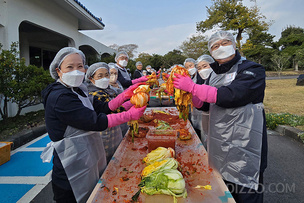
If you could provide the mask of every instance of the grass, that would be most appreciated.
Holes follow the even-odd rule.
[[[9,118],[5,121],[1,120],[0,123],[0,141],[4,141],[5,140],[11,136],[21,131],[29,129],[45,123],[44,116],[44,110],[39,110],[41,111],[34,112],[30,112],[20,116],[16,117]]]
[[[296,86],[297,79],[283,79],[281,80],[266,80],[266,86],[264,102],[265,108],[266,113],[280,114],[287,113],[302,117],[304,117],[304,86]],[[304,130],[304,125],[298,126],[298,128]]]

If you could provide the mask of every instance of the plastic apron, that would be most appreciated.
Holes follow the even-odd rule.
[[[99,132],[102,138],[105,151],[106,155],[107,162],[108,164],[114,154],[119,145],[122,140],[122,133],[120,125],[109,128],[106,129],[106,130]]]
[[[118,71],[121,73],[125,80],[131,80],[131,78],[129,74],[126,69],[123,69],[117,65],[116,66],[118,67]],[[124,123],[120,125],[123,136],[125,135],[129,128],[130,127],[126,124],[128,123]]]
[[[93,190],[98,181],[107,165],[102,137],[101,137],[99,132],[85,131],[81,130],[68,126],[66,130],[64,135],[64,139],[54,142],[49,143],[41,155],[42,160],[50,161],[49,155],[53,153],[53,149],[55,149],[59,157],[64,168],[77,202],[85,202],[88,198]],[[91,102],[89,97],[83,97],[76,93],[72,88],[72,90],[78,97],[87,108],[94,110]],[[79,88],[84,89],[84,93],[87,95],[86,87],[83,85]]]
[[[207,143],[209,163],[211,167],[217,170],[222,176],[226,180],[242,186],[256,190],[258,189],[260,168],[261,153],[263,130],[263,103],[254,104],[250,103],[245,106],[234,108],[224,108],[220,107],[215,104],[210,104],[210,113],[208,138]],[[241,60],[236,64],[225,74],[212,74],[209,81],[209,84],[218,88],[222,86],[227,86],[233,81],[237,73],[238,66],[241,62]]]
[[[201,140],[205,148],[207,149],[207,140],[209,125],[209,110],[208,112],[202,111],[201,114],[201,119],[202,117],[201,122]]]

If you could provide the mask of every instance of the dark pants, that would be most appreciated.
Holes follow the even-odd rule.
[[[262,186],[263,182],[263,173],[260,174],[259,185],[258,190],[251,189],[243,186],[238,185],[234,183],[228,181],[224,181],[227,186],[233,197],[237,203],[263,203],[263,189],[264,187]]]
[[[65,190],[59,187],[52,182],[52,186],[54,195],[54,201],[56,201],[58,203],[76,203],[76,200],[72,190]]]

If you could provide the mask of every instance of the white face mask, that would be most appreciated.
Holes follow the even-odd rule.
[[[199,75],[200,75],[202,79],[206,80],[209,76],[212,71],[212,68],[207,68],[209,69],[203,69],[199,71]]]
[[[119,65],[123,66],[121,67],[126,67],[128,63],[128,61],[124,60],[120,60],[119,63]]]
[[[235,50],[233,46],[234,45],[230,45],[226,46],[221,46],[217,49],[213,51],[212,52],[212,56],[216,59],[225,59],[229,57],[234,54],[235,54]]]
[[[110,75],[110,78],[109,82],[114,83],[117,81],[117,77],[119,76],[112,74],[114,75]]]
[[[60,71],[62,74],[61,80],[67,85],[71,87],[78,87],[82,84],[85,74],[85,73],[78,70],[70,71],[72,72],[62,73],[61,71],[60,69]]]
[[[190,68],[192,69],[188,69],[189,74],[192,76],[196,73],[197,69],[196,71],[196,68]]]
[[[106,89],[108,87],[109,83],[109,79],[105,77],[104,78],[97,80],[95,80],[95,86],[102,89]]]

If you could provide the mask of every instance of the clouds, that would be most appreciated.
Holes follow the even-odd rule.
[[[178,48],[184,40],[186,40],[190,35],[195,33],[196,29],[193,23],[183,24],[172,25],[164,27],[160,27],[148,29],[132,31],[123,31],[119,30],[118,26],[114,25],[109,25],[106,30],[100,31],[88,31],[83,33],[99,41],[108,46],[114,43],[120,45],[133,43],[139,45],[138,52],[139,53],[143,52],[151,54],[158,54],[163,55],[172,50]]]
[[[83,33],[108,46],[114,44],[122,45],[131,43],[139,45],[138,53],[145,52],[151,54],[155,53],[163,55],[174,49],[178,48],[187,38],[196,33],[196,23],[207,18],[206,7],[211,5],[211,0],[203,1],[199,0],[187,1],[182,0],[170,1],[154,0],[156,1],[148,1],[136,0],[129,2],[121,0],[114,1],[96,0],[86,0],[85,4],[94,14],[103,18],[106,25],[105,29],[101,31],[85,31]],[[266,21],[274,20],[274,23],[270,26],[269,33],[276,36],[274,40],[279,40],[282,30],[289,25],[299,26],[304,28],[304,15],[302,11],[304,7],[304,1],[296,0],[273,0],[269,1],[261,0],[256,0],[257,6],[260,7],[261,13],[266,16]],[[244,4],[248,6],[255,5],[251,0],[244,0]]]

